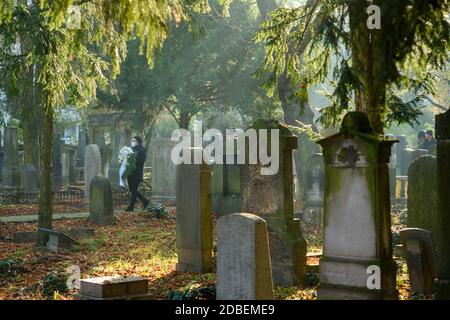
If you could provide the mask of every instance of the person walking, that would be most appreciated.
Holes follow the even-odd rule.
[[[149,200],[145,198],[145,197],[142,193],[138,191],[138,187],[143,180],[144,162],[146,161],[146,149],[142,145],[142,139],[138,136],[134,136],[131,142],[131,146],[133,150],[136,154],[136,164],[135,168],[132,173],[128,175],[127,180],[131,195],[130,203],[125,211],[134,211],[134,207],[138,198],[142,201],[144,209],[149,203]]]

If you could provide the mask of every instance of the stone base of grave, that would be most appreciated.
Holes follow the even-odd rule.
[[[110,297],[106,298],[96,297],[80,294],[75,295],[75,300],[153,300],[155,299],[153,294],[147,293],[148,294],[131,295],[127,295],[116,297]]]
[[[176,272],[190,272],[207,273],[212,271],[212,262],[208,257],[208,253],[197,250],[182,249],[178,248],[177,250],[178,256],[178,261],[183,261],[176,264]]]
[[[117,221],[115,216],[101,216],[97,215],[95,216],[91,216],[90,215],[89,220],[96,224],[103,225],[115,225]]]
[[[382,263],[378,260],[358,260],[345,258],[331,257],[323,257],[320,261],[319,271],[320,277],[320,284],[318,290],[318,299],[323,300],[366,300],[397,299],[397,294],[395,278],[395,262],[386,263]],[[367,285],[368,279],[373,274],[367,272],[370,265],[375,265],[380,266],[380,289],[369,289]],[[349,283],[353,285],[343,285]]]
[[[140,297],[148,295],[148,281],[146,278],[138,277],[109,276],[105,277],[101,277],[85,279],[80,280],[80,288],[79,295],[82,297],[98,300],[113,299],[122,299],[128,297]]]
[[[436,278],[434,287],[435,295],[435,299],[440,300],[450,300],[450,280],[437,279]]]

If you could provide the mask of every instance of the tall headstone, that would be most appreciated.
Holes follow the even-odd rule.
[[[435,297],[438,299],[450,299],[450,210],[450,135],[450,109],[447,112],[437,115],[436,118],[437,158],[438,206],[438,211],[439,231],[436,237],[436,241],[438,261],[438,278],[436,282]]]
[[[297,137],[292,134],[289,129],[274,120],[261,119],[254,122],[250,128],[257,131],[257,137],[261,135],[261,130],[267,130],[267,141],[271,141],[271,129],[278,130],[279,134],[278,152],[279,156],[279,169],[274,175],[261,175],[261,160],[256,164],[241,164],[241,212],[255,213],[262,217],[267,223],[269,234],[270,253],[271,257],[273,281],[275,285],[292,286],[303,286],[306,274],[306,242],[301,232],[299,219],[294,219],[293,160],[293,151],[297,146]],[[246,150],[249,147],[247,142]]]
[[[93,222],[97,224],[104,225],[114,225],[116,221],[113,210],[112,201],[112,192],[111,185],[108,178],[101,175],[96,175],[92,180],[90,186],[90,199],[89,204],[90,212],[89,219]]]
[[[243,213],[234,213],[219,218],[218,222],[217,241],[217,300],[265,300],[274,299],[270,256],[266,222],[261,218],[253,214]]]
[[[32,164],[25,164],[23,169],[22,172],[22,186],[24,189],[25,194],[37,194],[38,192],[37,188],[38,182],[38,173],[34,165]]]
[[[407,147],[407,141],[405,136],[404,135],[400,135],[396,137],[399,142],[397,143],[396,150],[396,159],[397,175],[402,176],[406,176],[409,164],[407,157],[406,151]]]
[[[306,167],[306,195],[303,216],[304,221],[310,223],[319,225],[322,224],[323,216],[324,190],[324,160],[322,154],[316,153],[309,158]]]
[[[212,271],[212,234],[211,189],[211,172],[207,164],[181,164],[176,166],[176,213],[177,217],[176,222],[176,237],[178,261],[176,267],[177,271],[184,272],[197,272],[206,273]],[[188,152],[192,151],[192,155],[196,152],[201,153],[204,151],[200,148],[187,148],[182,152]]]
[[[152,171],[152,198],[157,200],[174,199],[176,195],[176,171],[174,163],[171,160],[171,151],[175,143],[166,138],[156,138],[152,141],[152,145],[150,149],[150,156]]]
[[[94,144],[91,144],[86,147],[85,151],[84,168],[84,180],[85,186],[84,191],[85,197],[85,201],[88,202],[90,198],[90,185],[92,180],[96,175],[101,174],[101,161],[100,150],[98,146]]]
[[[408,186],[407,209],[408,207],[407,224],[408,228],[419,228],[431,231],[435,238],[439,232],[438,208],[437,177],[437,162],[436,157],[429,155],[424,155],[414,160],[409,167],[408,178]]]
[[[391,154],[388,165],[389,169],[390,194],[391,198],[391,199],[395,199],[396,187],[396,178],[397,174],[396,170],[397,154],[396,148],[397,150],[397,143],[396,143],[392,145]],[[396,140],[395,136],[391,134],[387,134],[386,137],[387,139],[394,140],[399,141],[397,140]]]
[[[396,141],[378,138],[371,127],[367,115],[361,112],[350,112],[344,117],[340,132],[317,142],[322,146],[325,160],[325,191],[323,256],[320,261],[320,283],[318,291],[318,299],[383,299],[396,298],[395,264],[392,257],[388,163],[392,144]],[[376,272],[379,267],[380,286],[371,287],[367,285],[371,273]]]
[[[21,174],[19,164],[18,148],[17,131],[17,127],[6,127],[4,130],[4,161],[2,169],[2,181],[3,185],[14,187],[20,187],[21,183]]]
[[[83,167],[84,165],[84,158],[85,150],[87,142],[87,137],[86,132],[83,128],[82,130],[79,130],[78,135],[77,158],[76,156],[76,167]]]
[[[59,133],[54,133],[54,140],[52,150],[53,154],[52,155],[52,178],[53,180],[52,185],[53,191],[58,191],[62,189],[63,185],[63,177],[62,173],[63,169],[62,158],[62,143],[61,139],[62,135]]]

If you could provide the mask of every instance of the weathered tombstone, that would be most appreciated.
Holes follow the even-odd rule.
[[[436,127],[437,149],[437,166],[438,188],[438,212],[439,230],[436,236],[436,242],[438,261],[438,278],[436,282],[435,295],[436,299],[445,299],[450,300],[450,211],[450,133],[450,109],[444,113],[437,115],[435,119]]]
[[[22,175],[22,185],[24,189],[25,194],[37,194],[38,190],[37,191],[38,175],[37,170],[33,164],[26,164],[23,166]]]
[[[230,154],[227,154],[228,150],[224,147],[223,164],[214,163],[212,171],[212,203],[213,213],[220,216],[240,211],[240,167],[237,163],[237,156],[234,151]],[[236,143],[233,144],[236,148]]]
[[[306,189],[306,198],[305,200],[303,217],[304,221],[310,223],[319,225],[322,224],[323,216],[324,188],[324,160],[322,154],[316,153],[309,158],[306,167]]]
[[[105,276],[101,277],[84,279],[80,280],[80,289],[78,299],[83,300],[96,300],[119,299],[128,299],[131,297],[139,298],[148,295],[148,279],[140,277],[130,276]]]
[[[396,187],[396,177],[397,175],[396,170],[397,154],[396,147],[397,149],[397,144],[392,144],[391,154],[388,165],[389,169],[390,194],[391,198],[391,199],[395,199]],[[396,140],[395,136],[391,134],[387,134],[385,138],[392,140]]]
[[[255,129],[260,137],[260,129],[267,130],[267,141],[271,141],[271,129],[278,130],[279,134],[278,152],[279,156],[279,171],[272,175],[261,175],[261,160],[256,164],[241,164],[241,212],[255,213],[262,217],[267,223],[268,228],[273,280],[275,285],[292,286],[303,286],[306,274],[306,242],[301,232],[299,219],[294,219],[293,196],[293,151],[297,146],[297,137],[292,134],[289,129],[274,120],[261,119],[254,122],[249,129]],[[248,142],[245,147],[248,151]]]
[[[59,133],[55,133],[54,138],[52,150],[52,185],[53,191],[58,191],[62,189],[63,185],[62,166],[63,168],[62,159],[62,144],[61,139],[62,135]]]
[[[86,147],[85,151],[84,168],[84,180],[85,186],[84,190],[85,196],[85,201],[88,202],[89,200],[89,193],[91,180],[97,175],[101,173],[101,161],[100,150],[98,146],[94,144],[91,144]]]
[[[150,149],[150,158],[152,170],[152,199],[159,200],[175,199],[176,193],[176,169],[175,165],[171,160],[171,152],[175,143],[169,139],[160,138],[156,138],[152,141],[152,145]]]
[[[112,201],[112,192],[111,185],[108,179],[101,175],[96,175],[92,180],[90,184],[90,199],[89,203],[90,211],[89,219],[93,222],[97,224],[106,225],[114,225],[116,221],[113,210]]]
[[[181,164],[176,166],[176,213],[177,217],[176,222],[176,237],[178,261],[176,267],[177,271],[184,272],[197,272],[206,273],[212,271],[212,227],[211,184],[211,173],[207,164]],[[192,151],[192,155],[196,152],[201,153],[204,151],[200,148],[187,148],[182,151],[187,152]]]
[[[14,187],[20,187],[21,181],[21,174],[19,164],[18,150],[17,129],[16,127],[6,127],[4,130],[4,161],[2,169],[2,181],[3,185]]]
[[[263,219],[253,214],[243,213],[236,213],[220,217],[218,221],[217,260],[217,300],[265,300],[274,299],[270,256],[267,232],[266,223]]]
[[[408,228],[422,228],[420,229],[430,230],[435,237],[438,235],[440,223],[438,219],[437,207],[438,203],[437,184],[437,161],[435,156],[425,155],[414,160],[409,166],[408,179],[408,186],[407,209],[408,207],[407,224]]]
[[[411,291],[428,295],[432,294],[434,282],[437,274],[437,264],[434,244],[431,231],[417,228],[408,228],[400,231],[400,238],[407,261],[410,284]]]
[[[79,130],[78,135],[78,144],[77,149],[76,166],[79,167],[83,167],[84,165],[85,151],[87,140],[86,131],[84,130]]]
[[[47,233],[49,237],[48,240],[46,247],[49,250],[57,252],[61,250],[62,249],[70,249],[74,246],[80,245],[79,244],[76,240],[61,232],[55,231],[50,229],[42,228],[38,228],[38,232],[43,232]]]
[[[324,234],[323,243],[323,256],[320,261],[320,283],[318,291],[318,299],[373,299],[396,298],[396,272],[392,254],[388,165],[391,147],[395,141],[378,138],[371,127],[366,114],[361,112],[350,112],[344,117],[340,132],[317,142],[322,146],[326,165],[325,172]],[[380,281],[371,282],[369,287],[368,283],[372,272]]]
[[[397,175],[402,176],[406,176],[409,164],[407,160],[406,150],[407,148],[407,141],[405,136],[404,135],[400,135],[396,137],[398,141],[396,149],[396,159]]]

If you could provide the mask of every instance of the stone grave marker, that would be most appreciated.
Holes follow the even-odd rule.
[[[22,185],[24,189],[25,194],[37,194],[38,192],[37,186],[38,184],[38,173],[34,165],[32,164],[26,164],[23,166],[22,177]]]
[[[74,246],[78,246],[79,244],[76,240],[61,232],[56,231],[54,230],[43,228],[38,228],[38,231],[44,232],[48,234],[49,237],[48,240],[46,247],[49,250],[57,252],[63,249],[67,250],[72,248]]]
[[[212,221],[211,188],[211,172],[207,164],[181,164],[176,166],[176,184],[177,188],[176,197],[176,237],[178,261],[176,267],[177,271],[184,272],[197,272],[206,273],[212,271]],[[192,157],[196,152],[203,153],[203,148],[186,148],[187,152],[192,151]]]
[[[85,186],[84,190],[85,194],[85,201],[88,202],[89,200],[90,184],[93,178],[97,175],[101,173],[101,158],[99,146],[94,144],[90,144],[85,148],[84,169],[84,180]]]
[[[112,190],[110,182],[107,178],[101,175],[96,175],[92,180],[90,186],[90,199],[89,204],[90,212],[89,219],[93,222],[97,224],[104,225],[112,225],[116,224],[116,220],[114,214],[112,202]]]
[[[218,222],[217,281],[217,300],[265,300],[274,299],[270,256],[266,222],[261,218],[253,214],[243,213],[236,213],[220,217]]]
[[[408,189],[407,206],[408,210],[407,223],[408,228],[419,228],[431,231],[435,238],[438,234],[439,224],[437,209],[438,196],[437,191],[437,162],[436,157],[429,155],[423,155],[416,159],[410,164],[408,172]]]
[[[322,146],[325,160],[325,189],[323,255],[320,261],[320,282],[318,292],[318,299],[396,299],[396,269],[392,254],[390,205],[388,164],[392,145],[396,140],[380,139],[374,132],[365,113],[361,112],[350,112],[344,117],[340,132],[317,142]],[[368,287],[369,270],[379,267],[380,287]]]
[[[417,228],[408,228],[400,231],[400,239],[402,244],[405,257],[407,261],[411,291],[429,295],[433,293],[434,280],[437,276],[437,261],[434,244],[431,231]]]
[[[267,141],[271,141],[272,130],[278,130],[279,136],[278,144],[279,164],[278,171],[272,175],[261,175],[261,160],[256,164],[241,164],[241,212],[255,213],[267,222],[273,281],[275,285],[292,286],[304,286],[306,271],[306,242],[300,228],[300,220],[294,218],[293,158],[293,151],[297,146],[297,137],[292,134],[288,128],[275,120],[267,119],[261,119],[255,121],[249,129],[257,130],[257,136],[261,136],[260,130],[267,130]],[[246,151],[250,145],[246,143]]]
[[[323,216],[324,188],[324,160],[322,154],[316,153],[309,158],[306,167],[306,195],[304,207],[303,218],[305,222],[318,225],[322,224]]]
[[[435,296],[438,299],[445,299],[450,300],[450,211],[450,124],[450,109],[444,113],[437,115],[435,119],[436,127],[437,149],[437,167],[438,199],[438,213],[439,229],[435,238],[438,261],[438,280],[436,281]]]

